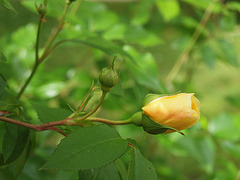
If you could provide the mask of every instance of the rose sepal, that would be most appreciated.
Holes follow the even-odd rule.
[[[165,133],[168,130],[172,130],[177,132],[181,134],[181,135],[185,135],[183,133],[176,129],[165,125],[160,124],[154,121],[148,116],[144,114],[142,114],[142,126],[144,130],[145,131],[150,134],[155,134],[153,135]]]

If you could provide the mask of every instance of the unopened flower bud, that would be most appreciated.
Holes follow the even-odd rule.
[[[41,4],[39,7],[38,11],[41,16],[44,16],[47,12],[47,7],[46,6]]]
[[[100,80],[102,90],[106,92],[110,91],[110,89],[116,85],[118,81],[118,75],[116,71],[112,68],[112,66],[108,67],[103,68],[101,73],[99,77],[99,82]]]
[[[150,101],[149,103],[145,104],[142,109],[144,114],[142,121],[142,125],[145,131],[152,134],[156,134],[163,133],[165,134],[186,129],[192,126],[197,123],[200,117],[200,103],[193,93],[181,93],[176,95],[159,97]],[[149,100],[150,96],[147,96]]]

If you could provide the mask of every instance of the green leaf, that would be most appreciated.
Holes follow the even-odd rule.
[[[132,60],[132,57],[120,47],[110,41],[108,41],[100,37],[89,37],[87,38],[86,38],[78,40],[70,40],[71,42],[80,43],[84,44],[89,46],[100,50],[112,56],[116,56],[119,55],[119,54],[128,58],[131,60]]]
[[[15,9],[13,7],[9,1],[7,0],[0,0],[0,2],[1,6],[2,6],[7,9],[11,10],[16,13]]]
[[[144,0],[140,0],[134,7],[133,12],[134,14],[132,19],[131,20],[131,24],[136,25],[142,25],[148,22],[151,16],[151,12],[154,2],[154,0],[147,0],[149,1]]]
[[[238,56],[235,48],[233,44],[224,39],[220,39],[217,41],[218,49],[218,56],[224,61],[232,65],[237,66],[238,64]]]
[[[126,180],[127,178],[127,173],[128,173],[124,163],[121,159],[117,159],[114,163],[118,169],[119,172],[121,176],[122,180]]]
[[[210,121],[209,128],[209,132],[215,136],[221,139],[226,139],[234,141],[235,140],[239,139],[239,130],[237,126],[236,125],[234,117],[230,114],[222,113]]]
[[[25,147],[23,151],[17,160],[15,161],[14,166],[14,173],[13,175],[14,179],[18,177],[21,173],[23,169],[25,164],[30,152],[30,139],[29,137]]]
[[[130,46],[125,46],[124,48],[134,59],[134,63],[130,62],[131,61],[126,61],[126,65],[129,69],[136,79],[138,83],[148,88],[153,90],[155,92],[162,92],[164,87],[162,85],[157,77],[158,77],[158,68],[154,58],[152,54],[151,53],[139,54],[137,50]]]
[[[17,125],[11,124],[10,123],[6,125],[6,129],[4,134],[2,148],[3,158],[5,163],[8,164],[14,161],[21,155],[24,150],[28,140],[29,134],[29,129]],[[13,118],[16,119],[18,118]]]
[[[180,8],[178,2],[179,1],[171,0],[157,0],[156,3],[157,7],[159,11],[162,15],[165,21],[169,21],[178,16],[180,12]]]
[[[83,179],[84,180],[92,180],[94,175],[93,174],[93,170],[91,169],[84,169],[86,170],[81,170],[78,172],[78,176],[79,180]]]
[[[7,60],[6,56],[3,54],[4,53],[0,51],[0,62],[3,61],[1,62],[6,62]]]
[[[121,178],[117,168],[114,164],[115,163],[112,163],[110,164],[105,167],[100,168],[95,170],[95,175],[94,180],[121,180]]]
[[[79,129],[63,139],[54,152],[43,166],[41,169],[54,169],[75,170],[97,168],[106,165],[112,162],[117,159],[126,151],[127,145],[127,141],[122,139],[116,131],[112,128],[106,125],[87,127]]]
[[[36,110],[40,120],[44,123],[46,123],[56,121],[63,120],[67,118],[72,112],[69,110],[64,109],[60,108],[49,108],[41,105],[37,105],[35,104],[34,106]]]
[[[128,180],[157,180],[157,176],[155,170],[155,169],[151,162],[149,162],[146,158],[142,156],[141,152],[136,148],[132,148],[132,149],[130,152],[131,158],[132,156],[132,161],[130,162],[129,167]]]
[[[236,2],[232,1],[234,2],[229,2],[227,3],[227,7],[228,9],[233,10],[240,12],[240,3],[238,2]]]
[[[4,77],[3,77],[1,73],[0,74],[0,97],[1,97],[4,91],[5,87],[9,88],[9,86],[7,82]]]
[[[214,50],[211,46],[206,44],[207,45],[203,45],[200,50],[202,57],[201,59],[211,68],[213,68],[215,64],[216,58],[216,54]]]
[[[2,149],[2,145],[3,137],[5,132],[6,126],[5,128],[6,124],[6,123],[2,121],[0,121],[0,153]]]

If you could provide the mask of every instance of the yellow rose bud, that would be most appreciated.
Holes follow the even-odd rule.
[[[164,96],[153,100],[142,108],[144,114],[148,116],[154,121],[159,124],[171,127],[179,131],[190,127],[197,123],[200,117],[200,103],[196,97],[195,98],[194,93],[181,93],[176,95],[170,96]],[[175,132],[176,131],[171,130],[167,130],[164,134]]]

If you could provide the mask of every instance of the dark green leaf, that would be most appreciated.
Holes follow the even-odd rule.
[[[79,180],[92,180],[94,175],[93,174],[93,170],[91,169],[86,169],[84,170],[80,170],[78,173]]]
[[[5,132],[6,126],[5,128],[6,124],[6,123],[2,121],[0,121],[0,153],[2,149],[2,145],[3,137]]]
[[[5,87],[8,87],[9,88],[8,84],[5,79],[0,72],[0,97],[1,97],[4,91]]]
[[[23,169],[25,164],[30,152],[30,139],[29,137],[26,145],[23,151],[17,160],[15,161],[14,166],[14,172],[13,177],[16,178],[20,175]]]
[[[16,12],[12,5],[11,4],[8,0],[0,0],[1,7],[2,5],[3,7],[8,9],[11,10],[16,13]]]
[[[127,180],[127,173],[128,173],[126,168],[122,160],[121,159],[117,159],[114,163],[118,169],[119,172],[121,176],[122,180]]]
[[[10,163],[17,159],[22,153],[24,150],[28,140],[29,134],[29,129],[17,125],[11,124],[10,123],[6,125],[6,130],[3,139],[2,151],[3,155],[4,161],[6,164]],[[15,117],[14,119],[16,119]]]
[[[44,123],[56,121],[63,120],[67,118],[72,112],[69,110],[64,109],[60,108],[49,108],[41,105],[37,105],[35,104],[34,106],[38,114],[40,120]]]
[[[140,153],[139,149],[133,148],[132,149],[130,152],[131,154],[132,160],[129,165],[128,180],[155,180],[157,179],[157,175],[156,174],[155,169],[151,162],[149,162],[146,158],[142,156],[141,151]]]
[[[96,126],[82,128],[74,132],[62,140],[58,147],[41,169],[54,169],[75,170],[96,168],[100,167],[112,162],[118,158],[126,151],[127,145],[127,141],[122,139],[116,131],[112,128],[106,125],[102,125]]]
[[[121,178],[117,168],[116,167],[112,162],[111,164],[110,164],[105,167],[99,168],[100,169],[95,169],[94,174],[94,180],[121,180]]]

